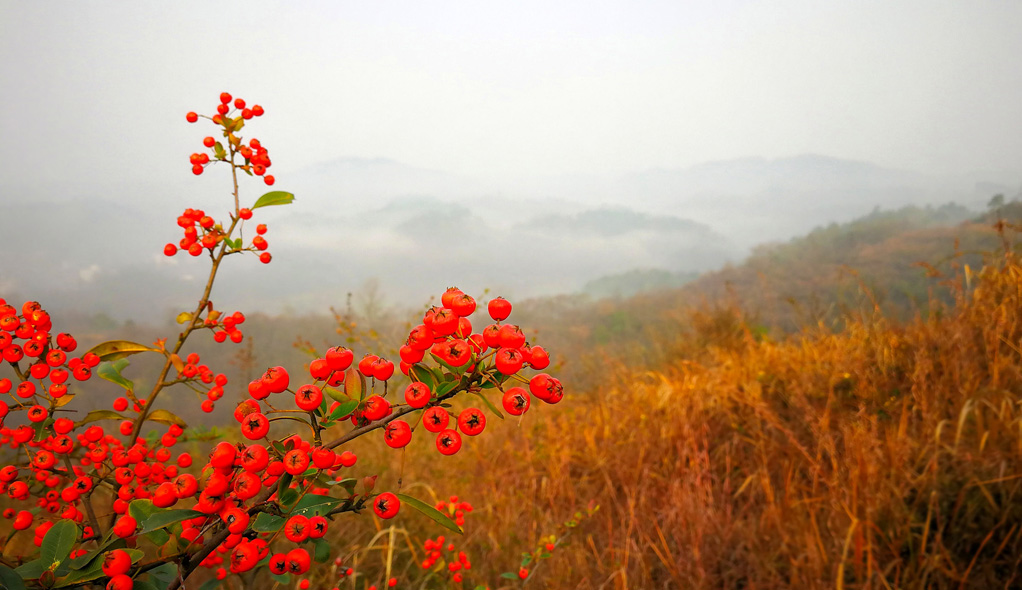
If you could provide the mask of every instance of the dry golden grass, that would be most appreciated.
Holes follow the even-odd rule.
[[[1011,254],[954,283],[955,306],[901,326],[871,312],[850,318],[841,334],[813,328],[779,342],[753,336],[734,307],[691,314],[692,331],[667,344],[679,355],[659,371],[636,374],[621,366],[605,366],[606,386],[592,392],[575,392],[561,406],[534,408],[521,424],[495,424],[454,459],[438,458],[421,440],[406,452],[403,482],[425,481],[440,494],[458,493],[476,505],[462,542],[475,564],[472,578],[496,586],[500,572],[516,570],[521,553],[593,500],[601,510],[541,567],[528,587],[569,588],[1008,588],[1021,586],[1022,534],[1022,268]],[[417,588],[422,574],[408,566],[402,582]],[[394,484],[400,468],[394,464],[380,480]],[[417,534],[436,533],[423,524]],[[403,526],[419,526],[410,516]]]

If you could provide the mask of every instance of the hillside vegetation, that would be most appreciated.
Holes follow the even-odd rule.
[[[529,586],[555,588],[1010,588],[1022,584],[1022,411],[1018,392],[1022,390],[1022,264],[1011,251],[989,259],[981,270],[954,278],[939,312],[901,322],[876,307],[846,315],[840,333],[815,324],[778,340],[759,333],[736,305],[689,310],[692,331],[662,343],[677,353],[655,370],[640,371],[618,363],[603,365],[599,385],[588,395],[574,394],[554,411],[536,407],[520,423],[500,422],[452,460],[424,460],[428,445],[412,445],[398,468],[391,459],[380,477],[427,484],[441,495],[454,491],[477,505],[462,543],[475,564],[469,580],[500,584],[499,572],[516,570],[520,553],[592,502],[600,507],[536,573]],[[375,568],[389,566],[416,580],[424,580],[403,540],[398,552],[372,551],[362,557],[370,583]],[[397,525],[416,531],[420,523],[411,519]]]

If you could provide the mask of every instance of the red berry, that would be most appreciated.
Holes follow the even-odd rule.
[[[449,415],[446,409],[439,406],[435,406],[428,409],[424,412],[422,417],[423,425],[429,432],[437,433],[446,428],[449,422]]]
[[[384,492],[377,496],[373,502],[373,509],[377,516],[383,519],[390,519],[397,515],[400,508],[400,501],[395,494],[388,492]]]
[[[516,416],[522,415],[529,408],[531,399],[529,393],[521,387],[512,387],[505,392],[502,398],[502,404],[505,410],[510,414]]]
[[[456,430],[450,429],[444,429],[438,435],[436,441],[436,445],[439,451],[445,455],[452,455],[458,452],[462,445],[462,440],[460,435]]]
[[[272,186],[275,182],[275,177],[271,175],[267,175],[263,177],[265,185]]]
[[[220,102],[225,105],[231,102],[232,98],[232,97],[229,93],[225,92],[223,92],[220,96]]]
[[[485,427],[486,420],[483,412],[476,408],[469,408],[462,411],[458,417],[458,427],[463,433],[469,436],[475,436],[481,433]]]
[[[124,515],[117,520],[112,530],[115,535],[121,538],[125,538],[134,536],[137,530],[137,523],[136,519],[128,515]]]
[[[393,448],[401,448],[407,445],[411,439],[411,430],[408,423],[402,420],[393,420],[385,426],[385,441],[387,445]]]
[[[131,567],[131,558],[126,551],[119,549],[115,549],[106,554],[103,562],[102,569],[105,575],[112,578],[121,574],[125,574]]]
[[[320,388],[312,384],[302,385],[296,392],[295,399],[298,407],[307,411],[312,411],[319,407],[323,399],[323,394]]]
[[[198,117],[197,113],[193,112],[188,112],[186,115],[186,119],[189,123],[193,123],[197,122],[198,118]]]
[[[488,312],[492,319],[499,321],[506,319],[510,315],[512,307],[511,303],[501,297],[497,297],[488,303]]]
[[[405,389],[405,399],[409,406],[416,409],[421,409],[427,405],[432,395],[430,389],[425,383],[419,382],[413,382]]]

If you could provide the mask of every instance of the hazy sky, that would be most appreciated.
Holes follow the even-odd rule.
[[[114,180],[179,180],[188,174],[187,158],[205,133],[184,123],[187,110],[211,113],[222,90],[264,105],[268,115],[251,130],[269,146],[279,175],[314,162],[344,156],[382,157],[499,183],[550,175],[609,175],[658,167],[685,167],[708,160],[750,156],[780,157],[810,152],[930,173],[992,168],[1018,170],[1022,159],[1022,1],[848,1],[698,2],[586,1],[284,2],[33,2],[0,0],[0,106],[0,180],[19,185],[72,181],[85,187]]]

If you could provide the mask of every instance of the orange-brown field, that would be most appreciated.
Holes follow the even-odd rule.
[[[472,561],[462,586],[519,587],[522,582],[500,578],[502,572],[517,572],[524,552],[532,552],[548,535],[563,535],[577,511],[583,517],[540,566],[533,566],[527,588],[1009,588],[1022,586],[1022,407],[1022,267],[1011,253],[948,282],[955,304],[901,325],[872,312],[849,318],[840,334],[812,326],[778,341],[753,334],[737,309],[724,307],[691,312],[676,339],[664,343],[673,359],[654,371],[636,372],[606,359],[598,370],[603,384],[590,391],[574,391],[557,407],[535,407],[521,420],[492,421],[487,431],[453,458],[440,457],[426,444],[412,444],[399,459],[387,448],[360,460],[380,467],[380,484],[395,487],[399,477],[408,493],[426,498],[457,494],[476,508],[466,517],[465,536],[455,541]],[[423,539],[446,532],[410,510],[392,523],[353,518],[338,521],[336,543],[361,575],[340,585],[359,589],[396,575],[400,587],[440,587],[450,574],[421,569]]]

